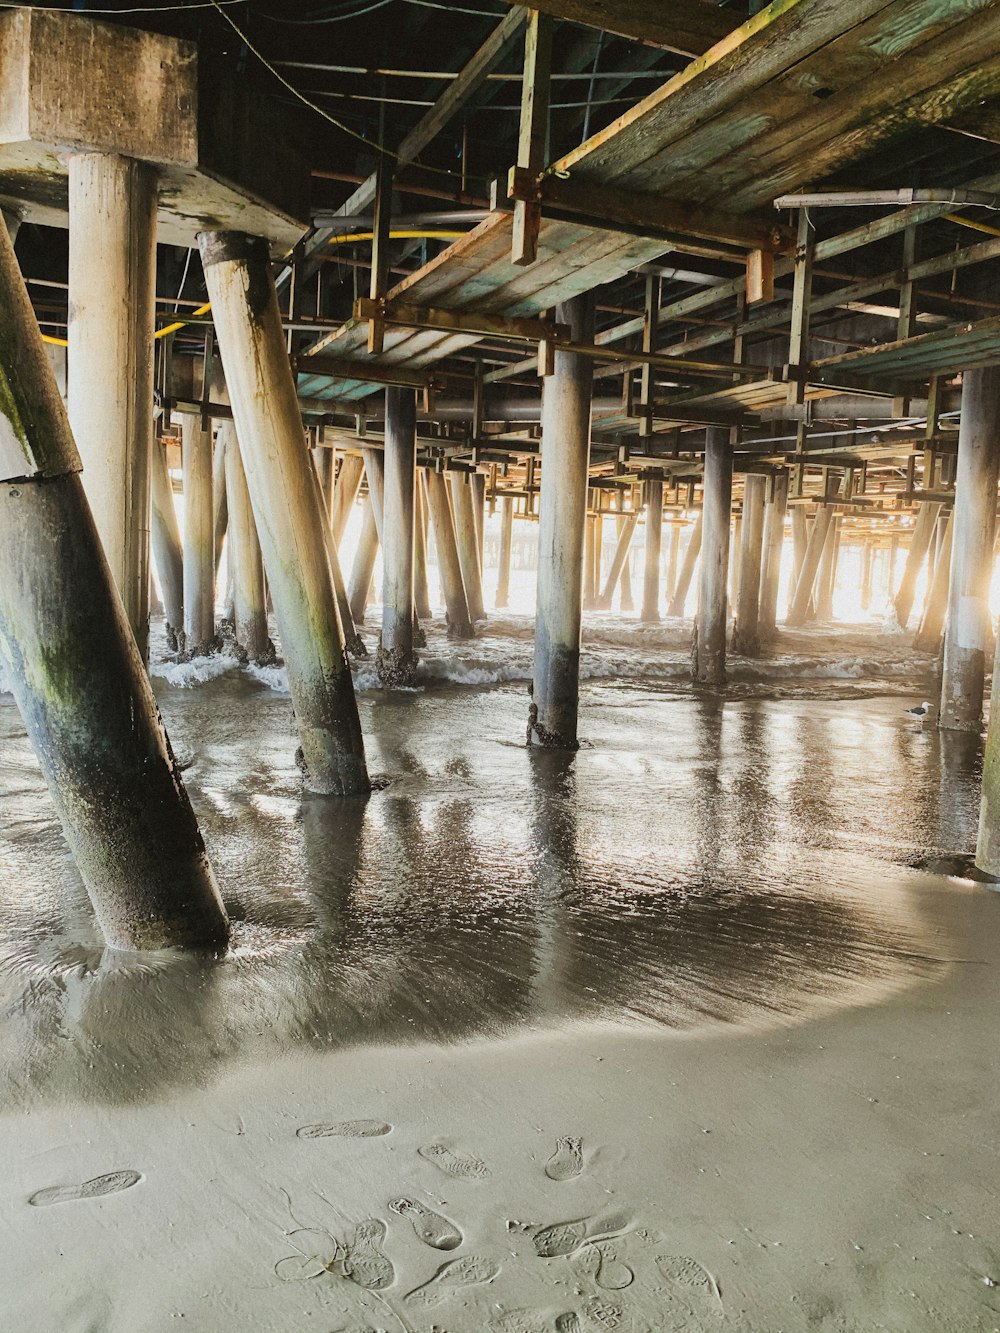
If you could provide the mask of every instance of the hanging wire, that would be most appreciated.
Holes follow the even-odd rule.
[[[334,24],[349,21],[385,7],[392,0],[376,0],[362,8],[349,11],[328,14],[305,19],[298,19],[262,13],[258,16],[271,22],[294,26],[314,26]]]
[[[86,15],[117,15],[139,13],[168,13],[199,9],[218,8],[220,3],[227,6],[249,3],[249,0],[190,0],[190,3],[179,3],[163,5],[138,6],[114,9],[87,9]],[[21,0],[0,0],[0,8],[13,9],[30,8],[41,12],[60,13],[68,12],[64,8],[53,6],[27,5]]]
[[[219,0],[210,0],[212,5],[231,27],[251,54],[298,100],[344,133],[385,157],[400,162],[399,154],[373,142],[348,126],[303,94],[288,80],[279,71],[250,41],[246,34],[223,8]],[[423,170],[453,178],[461,174],[452,170],[413,162]],[[484,176],[475,179],[486,180]]]

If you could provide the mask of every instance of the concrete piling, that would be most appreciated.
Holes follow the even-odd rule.
[[[210,421],[203,427],[201,416],[187,414],[182,417],[182,457],[184,516],[184,625],[182,649],[187,657],[207,654],[216,646],[214,605],[215,597],[215,559],[213,505],[213,445]]]
[[[663,481],[658,478],[650,478],[646,485],[647,498],[645,520],[643,595],[640,619],[643,623],[658,623],[660,619],[660,590],[663,506]]]
[[[732,475],[733,453],[729,429],[725,427],[710,427],[706,432],[702,550],[699,584],[699,598],[692,659],[692,676],[697,683],[721,686],[726,682],[727,584],[732,496]]]
[[[224,452],[226,485],[228,498],[228,561],[233,580],[234,600],[233,625],[236,642],[250,661],[259,664],[273,662],[275,654],[268,630],[262,555],[242,458],[234,424],[226,420],[219,426],[218,439]]]
[[[277,618],[301,743],[299,759],[308,788],[322,794],[354,795],[370,790],[354,687],[346,657],[312,466],[306,449],[295,384],[288,358],[265,241],[236,232],[200,232],[201,256],[266,569]]]
[[[592,363],[585,358],[556,348],[553,373],[545,379],[542,408],[542,467],[539,518],[539,547],[532,699],[527,732],[528,744],[570,749],[577,748],[584,544],[584,531],[587,511],[592,391]],[[557,307],[556,321],[569,324],[574,341],[591,341],[594,325],[594,303],[591,296],[579,296]]]
[[[157,440],[153,446],[151,462],[151,523],[152,553],[164,607],[168,644],[173,652],[179,648],[179,634],[183,633],[183,549],[167,462],[166,448]]]
[[[739,568],[740,572],[732,646],[733,651],[748,656],[756,656],[760,650],[760,610],[765,504],[768,478],[764,475],[748,474],[745,479],[741,534],[742,550]]]
[[[383,608],[381,637],[376,656],[376,669],[382,685],[396,686],[412,684],[417,664],[414,648],[414,554],[416,455],[416,396],[412,389],[391,386],[386,388],[383,512]]]
[[[0,652],[13,692],[107,944],[117,949],[226,946],[228,922],[188,797],[155,703],[146,672],[79,476],[79,457],[6,230],[0,229],[0,486]]]
[[[447,484],[443,474],[431,469],[424,472],[425,490],[429,517],[433,529],[444,594],[449,638],[466,639],[473,637],[474,633],[463,578]]]

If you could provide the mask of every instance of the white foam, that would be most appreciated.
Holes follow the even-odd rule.
[[[240,663],[233,657],[218,654],[197,657],[181,662],[166,660],[150,663],[150,674],[152,678],[165,680],[170,685],[182,688],[189,688],[206,683],[238,669]]]

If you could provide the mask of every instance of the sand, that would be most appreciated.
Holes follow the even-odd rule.
[[[975,826],[976,751],[903,718],[898,697],[838,698],[841,684],[813,684],[811,697],[716,700],[658,684],[590,683],[583,694],[589,746],[572,760],[529,756],[518,743],[526,699],[517,686],[366,697],[362,711],[374,767],[394,776],[388,791],[350,810],[298,799],[286,698],[231,676],[192,688],[160,686],[161,704],[177,745],[191,750],[190,787],[238,929],[227,962],[103,955],[9,701],[0,701],[4,945],[0,959],[4,1171],[0,1187],[0,1328],[145,1333],[168,1329],[447,1333],[872,1330],[912,1333],[1000,1329],[995,1020],[1000,994],[1000,894],[906,864],[967,848]]]

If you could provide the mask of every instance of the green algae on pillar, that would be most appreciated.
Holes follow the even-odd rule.
[[[18,576],[0,578],[0,654],[16,701],[106,941],[119,949],[224,948],[228,938],[228,922],[196,821],[79,476],[80,460],[5,227],[0,232],[0,567]]]
[[[201,232],[198,239],[224,369],[284,655],[300,741],[299,761],[308,789],[321,794],[354,795],[370,791],[356,697],[347,658],[326,546],[326,529],[298,405],[296,388],[282,329],[266,240],[234,232]]]
[[[541,425],[541,477],[535,639],[532,692],[527,738],[529,744],[568,749],[577,749],[585,526],[587,514],[592,392],[592,363],[584,357],[555,349],[554,372],[544,380]],[[594,303],[591,295],[579,296],[557,307],[556,321],[570,325],[572,341],[591,342],[594,332]]]

